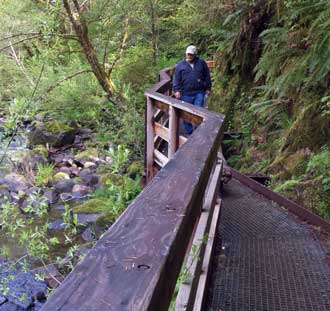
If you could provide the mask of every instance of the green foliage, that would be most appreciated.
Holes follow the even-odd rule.
[[[107,165],[103,168],[107,173],[102,176],[100,181],[101,185],[101,188],[97,189],[94,194],[94,198],[84,203],[73,208],[73,212],[78,213],[100,213],[102,214],[97,221],[97,224],[105,228],[113,223],[113,221],[117,218],[136,196],[141,191],[140,182],[140,178],[130,179],[125,173],[129,163],[129,158],[130,154],[128,149],[121,145],[119,145],[116,149],[111,147],[107,154],[111,157],[112,161],[110,165]],[[127,170],[127,174],[132,174],[131,170]]]
[[[66,204],[64,207],[65,208],[62,218],[63,216],[63,221],[65,228],[65,230],[70,231],[72,235],[76,235],[77,234],[77,230],[78,222],[77,214],[75,214],[70,206]]]
[[[50,246],[58,241],[51,239],[47,235],[48,223],[44,222],[44,218],[47,213],[45,201],[36,193],[30,197],[30,204],[27,208],[27,212],[34,213],[34,218],[25,217],[19,213],[18,208],[8,201],[2,204],[1,215],[1,225],[2,229],[7,236],[16,241],[22,247],[26,250],[28,255],[34,258],[46,259],[49,256]],[[33,224],[36,220],[36,218],[40,220],[40,224]],[[34,204],[38,202],[38,205]]]
[[[293,191],[295,186],[299,184],[300,182],[300,180],[298,180],[292,179],[294,180],[289,180],[287,181],[275,188],[275,191],[280,193],[285,194],[287,192]]]
[[[35,176],[34,181],[36,186],[41,186],[49,184],[52,180],[53,171],[54,169],[54,165],[49,163],[45,164],[43,164],[37,163],[37,172]]]
[[[118,145],[117,148],[117,150],[112,148],[108,151],[110,152],[108,153],[112,160],[111,166],[113,174],[114,173],[119,173],[123,170],[124,170],[128,163],[129,159],[129,150],[122,145]]]
[[[330,151],[327,149],[325,149],[319,153],[312,156],[309,161],[307,165],[307,169],[306,172],[310,174],[315,178],[320,180],[323,188],[324,193],[330,196]],[[330,207],[329,209],[329,214],[330,212]]]

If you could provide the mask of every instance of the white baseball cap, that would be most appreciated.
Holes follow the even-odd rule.
[[[189,46],[188,46],[186,50],[186,54],[193,54],[193,55],[197,54],[197,51],[196,46],[191,45]]]

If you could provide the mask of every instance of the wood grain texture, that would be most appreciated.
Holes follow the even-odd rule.
[[[170,106],[169,111],[169,134],[170,132],[169,139],[168,158],[171,159],[177,150],[179,146],[179,111],[175,108],[172,106]]]
[[[73,271],[44,306],[42,311],[96,310],[100,311],[107,310],[132,310],[136,311],[151,310],[159,311],[166,310],[173,291],[195,220],[199,213],[203,194],[205,189],[212,165],[216,158],[220,142],[222,121],[218,118],[213,117],[202,123],[189,139],[178,151],[170,162],[159,173],[127,209],[116,222],[96,244],[86,257]]]
[[[192,311],[195,299],[197,288],[202,270],[202,265],[204,257],[206,245],[205,236],[208,236],[213,216],[214,207],[219,193],[222,168],[222,163],[216,164],[216,166],[208,185],[205,197],[202,211],[194,237],[193,243],[195,251],[191,250],[188,257],[185,265],[189,274],[191,277],[190,281],[181,284],[177,297],[175,307],[175,311]],[[198,251],[198,258],[196,258],[196,248]]]
[[[41,311],[125,311],[163,311],[167,310],[176,282],[195,222],[200,213],[202,200],[223,134],[222,125],[225,117],[197,107],[193,108],[189,105],[158,93],[167,91],[170,87],[170,77],[167,71],[161,71],[160,76],[161,81],[147,92],[147,117],[146,124],[147,154],[146,158],[148,174],[153,175],[154,167],[148,167],[153,159],[154,140],[155,136],[153,122],[155,101],[162,102],[196,116],[203,121],[181,148],[173,155],[173,159],[158,173],[147,186],[96,244],[87,255],[68,276],[43,307]]]
[[[158,150],[156,149],[154,149],[154,160],[160,167],[164,167],[169,161],[169,159],[163,154]]]
[[[153,177],[153,172],[154,142],[155,135],[154,128],[154,123],[153,119],[155,107],[154,106],[152,99],[148,98],[147,99],[147,104],[146,125],[146,143],[145,141],[146,147],[146,175],[147,183],[151,181]]]
[[[162,110],[165,109],[168,111],[168,105],[170,105],[181,110],[186,112],[194,116],[197,116],[202,120],[209,115],[209,113],[207,109],[193,105],[177,99],[169,97],[165,95],[156,92],[150,91],[146,91],[145,94],[146,96],[151,98],[155,100],[156,107]],[[162,104],[166,104],[166,106],[162,106]],[[166,108],[161,108],[164,107]]]
[[[211,270],[211,259],[213,255],[215,241],[216,231],[218,227],[218,223],[220,218],[221,207],[222,201],[219,199],[219,203],[215,206],[211,225],[209,235],[208,241],[206,246],[205,253],[202,266],[202,273],[200,276],[196,293],[193,309],[193,311],[201,311],[207,291],[209,278]]]
[[[170,136],[169,129],[164,126],[161,124],[157,122],[154,122],[153,127],[154,125],[154,129],[155,135],[160,137],[164,140],[168,142],[169,142],[170,138]]]

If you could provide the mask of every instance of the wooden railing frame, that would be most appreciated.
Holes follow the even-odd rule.
[[[151,90],[145,91],[149,104],[147,108],[147,121],[152,124],[154,110],[158,102],[169,106],[170,114],[172,118],[169,122],[171,129],[176,128],[175,113],[172,109],[179,109],[181,116],[192,116],[201,119],[201,124],[181,147],[176,151],[178,144],[178,138],[170,135],[171,160],[166,164],[116,221],[68,276],[43,307],[41,311],[88,311],[95,310],[119,311],[123,310],[136,311],[160,311],[167,310],[196,221],[200,216],[206,187],[216,161],[223,133],[224,116],[210,112],[205,109],[190,105],[164,95],[169,94],[170,86],[169,70],[160,71],[160,81]],[[147,147],[154,143],[155,134],[153,126],[147,127]],[[154,161],[154,153],[147,152],[147,160]]]
[[[145,92],[146,100],[145,146],[145,156],[146,179],[149,183],[153,178],[155,173],[154,164],[155,163],[162,168],[172,158],[179,147],[186,141],[185,137],[179,135],[179,120],[181,118],[197,126],[213,114],[203,108],[169,97],[171,89],[171,82],[174,68],[166,68],[160,72],[159,77],[160,81],[151,88]],[[154,142],[159,139],[160,138],[168,142],[168,160],[157,151]],[[168,113],[169,119],[169,124],[168,128],[156,121],[155,109]],[[214,61],[208,61],[207,63],[210,68],[214,67]]]

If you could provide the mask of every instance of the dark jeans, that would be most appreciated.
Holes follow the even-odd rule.
[[[204,107],[204,98],[205,94],[204,92],[200,92],[193,96],[182,95],[181,98],[183,101],[200,107]],[[184,122],[184,126],[186,134],[188,135],[192,134],[193,130],[193,126],[192,124],[185,121]]]

